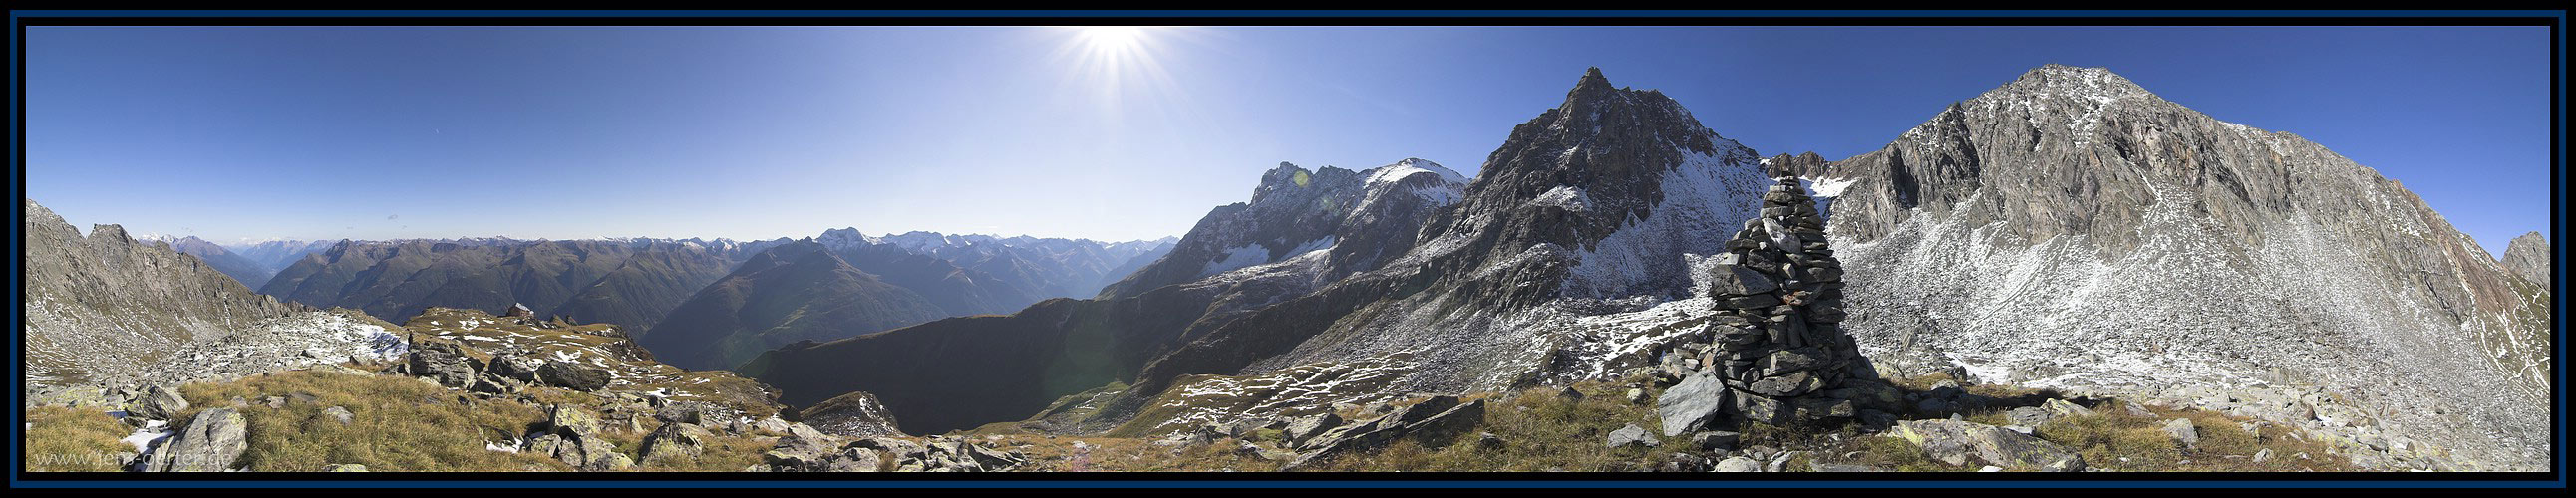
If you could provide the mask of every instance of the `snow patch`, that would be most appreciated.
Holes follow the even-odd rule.
[[[1583,189],[1571,186],[1558,186],[1543,193],[1529,202],[1538,205],[1547,205],[1561,207],[1570,211],[1582,212],[1588,210],[1590,204],[1588,195]]]
[[[1747,157],[1726,157],[1692,154],[1660,178],[1661,203],[1651,208],[1646,219],[1630,219],[1627,225],[1576,255],[1578,259],[1564,285],[1569,296],[1608,298],[1648,293],[1665,294],[1683,290],[1688,283],[1687,257],[1721,252],[1724,243],[1744,222],[1758,214],[1760,196],[1771,182]]]
[[[1269,253],[1267,249],[1256,243],[1228,249],[1222,253],[1223,257],[1210,262],[1204,267],[1199,276],[1203,277],[1268,262]]]
[[[149,454],[151,449],[162,441],[172,436],[166,421],[154,420],[146,422],[143,427],[139,428],[121,441],[134,447],[137,454]]]

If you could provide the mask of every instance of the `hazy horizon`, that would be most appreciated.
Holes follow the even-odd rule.
[[[1105,29],[984,27],[38,27],[26,30],[27,195],[80,226],[117,223],[132,232],[197,237],[228,246],[249,239],[328,240],[499,237],[526,239],[807,237],[844,226],[873,235],[914,231],[1124,241],[1179,236],[1212,207],[1247,200],[1261,172],[1281,163],[1363,169],[1421,157],[1470,176],[1514,126],[1555,105],[1587,67],[1600,67],[1615,85],[1663,90],[1718,133],[1768,155],[1814,151],[1832,161],[1877,149],[1949,104],[1991,89],[2045,63],[2107,68],[2166,98],[2228,122],[2301,135],[2405,185],[2494,255],[2522,232],[2550,233],[2550,118],[2547,28],[2315,27],[2133,28],[1899,27],[1307,27]]]

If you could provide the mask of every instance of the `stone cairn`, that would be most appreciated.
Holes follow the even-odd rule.
[[[1879,424],[1894,419],[1885,411],[1898,403],[1895,389],[1881,380],[1839,324],[1846,317],[1841,303],[1842,269],[1833,256],[1814,202],[1794,176],[1784,176],[1763,195],[1763,209],[1724,245],[1728,252],[1714,257],[1709,291],[1717,307],[1696,351],[1686,348],[1676,352],[1695,356],[1683,361],[1695,367],[1657,403],[1669,436],[1694,431],[1719,420],[1722,414],[1735,420],[1773,424],[1857,418]]]

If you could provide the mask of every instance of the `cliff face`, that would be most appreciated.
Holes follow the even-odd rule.
[[[26,248],[24,309],[27,319],[23,337],[27,348],[28,384],[33,385],[83,382],[96,375],[135,371],[162,360],[190,341],[213,341],[301,309],[260,295],[197,258],[170,250],[167,245],[134,241],[119,225],[99,225],[85,238],[58,215],[29,199],[23,224]]]
[[[2547,307],[2517,291],[2505,269],[2399,184],[2303,138],[2226,123],[2158,97],[2109,71],[2049,65],[1973,99],[1951,105],[1881,150],[1832,163],[1813,184],[1818,196],[1829,196],[1829,231],[1847,266],[1853,330],[1873,352],[1925,364],[1956,361],[2001,380],[2129,391],[2154,391],[2194,385],[2298,384],[2328,387],[2391,410],[2388,428],[2420,431],[2479,464],[2511,467],[2545,454],[2549,361],[2546,322],[2526,319]],[[2447,389],[2461,378],[2492,382],[2496,389]]]

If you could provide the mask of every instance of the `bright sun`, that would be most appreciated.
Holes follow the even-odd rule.
[[[1077,26],[1060,28],[1058,42],[1053,58],[1055,65],[1064,69],[1066,88],[1089,94],[1083,99],[1098,106],[1097,116],[1116,120],[1121,114],[1146,109],[1186,109],[1186,92],[1175,82],[1165,66],[1174,41],[1187,41],[1188,28],[1123,26]]]
[[[1115,54],[1133,51],[1142,44],[1146,28],[1122,26],[1094,26],[1080,28],[1081,37],[1087,48],[1096,53]]]

